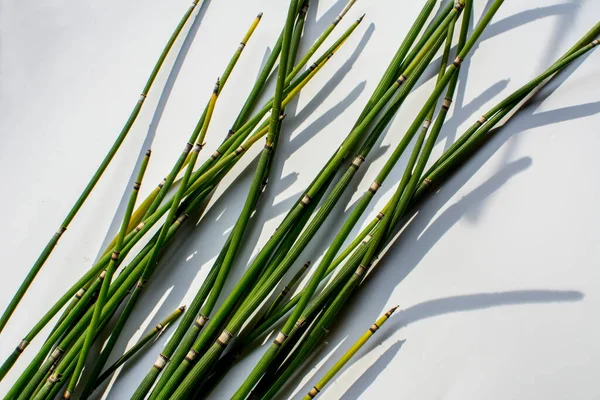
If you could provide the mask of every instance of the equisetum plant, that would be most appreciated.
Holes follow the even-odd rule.
[[[55,319],[53,327],[4,398],[45,400],[57,397],[86,399],[99,391],[123,364],[135,362],[142,350],[159,353],[131,397],[137,400],[205,398],[226,378],[230,368],[253,350],[262,354],[231,398],[236,399],[274,399],[317,348],[352,299],[389,248],[402,239],[402,232],[411,222],[410,215],[475,154],[541,88],[599,44],[600,23],[591,29],[549,68],[504,99],[478,119],[437,158],[432,157],[459,84],[468,78],[460,69],[505,0],[492,0],[475,26],[470,26],[475,0],[445,0],[434,13],[438,0],[422,0],[423,6],[390,61],[352,127],[267,240],[246,266],[240,255],[250,228],[257,223],[255,215],[270,181],[281,138],[286,134],[286,108],[322,69],[326,67],[366,17],[356,17],[335,37],[330,37],[353,11],[356,0],[349,0],[338,16],[322,31],[313,43],[304,43],[308,9],[316,0],[288,0],[286,18],[270,52],[232,126],[222,139],[215,140],[213,116],[222,111],[218,100],[262,18],[262,12],[254,18],[215,84],[183,149],[162,180],[145,199],[137,199],[152,152],[149,148],[138,171],[119,230],[96,263],[83,274],[35,324],[0,367],[0,379],[4,379],[32,341]],[[188,307],[182,306],[166,317],[124,353],[114,355],[117,342],[157,270],[166,268],[165,251],[180,239],[182,226],[189,220],[201,225],[208,202],[241,159],[260,141],[262,148],[249,168],[252,178],[234,224],[204,280],[199,284]],[[315,235],[327,224],[358,176],[358,171],[370,162],[371,153],[415,88],[425,79],[430,66],[438,70],[434,85],[406,132],[394,137],[392,149],[368,189],[362,194],[315,264],[317,254],[306,255]],[[166,44],[126,124],[62,224],[34,263],[0,319],[0,333],[30,286],[127,137],[170,51],[204,2],[193,1]],[[399,307],[395,306],[375,322],[304,397],[314,399]],[[358,233],[352,236],[384,184],[394,188],[393,194],[377,215]],[[174,329],[163,348],[156,350],[152,344],[171,325]],[[403,167],[399,182],[390,182],[391,171]],[[245,268],[237,282],[232,282],[233,268]],[[102,348],[97,358],[89,356],[94,343]],[[201,151],[209,145],[213,148],[204,162]],[[265,336],[273,333],[274,340],[261,346]],[[267,94],[268,81],[274,81],[273,94]],[[242,185],[235,175],[228,185]]]

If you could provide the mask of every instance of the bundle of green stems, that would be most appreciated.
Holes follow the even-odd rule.
[[[400,239],[411,213],[494,135],[501,124],[513,117],[524,103],[555,76],[598,44],[599,23],[548,69],[504,99],[476,121],[435,161],[432,154],[449,112],[459,81],[460,68],[505,0],[493,0],[477,24],[470,28],[473,0],[447,0],[433,15],[437,0],[426,1],[348,134],[290,209],[266,243],[259,250],[228,294],[222,292],[238,259],[245,238],[268,182],[280,138],[285,129],[285,108],[337,52],[364,19],[360,16],[307,68],[308,63],[357,1],[351,0],[303,55],[299,55],[310,0],[290,0],[283,29],[229,133],[208,159],[197,166],[200,151],[205,147],[213,114],[218,108],[218,98],[262,15],[256,17],[217,82],[189,140],[163,181],[136,208],[137,198],[151,152],[143,160],[117,235],[100,258],[50,309],[30,331],[0,368],[0,379],[5,376],[29,344],[60,311],[64,311],[40,349],[7,394],[6,399],[51,399],[64,389],[63,396],[87,398],[122,365],[129,361],[180,316],[178,325],[133,394],[133,400],[205,398],[242,356],[250,352],[264,335],[274,333],[274,338],[232,398],[274,399],[322,341],[383,254]],[[264,140],[242,208],[228,237],[189,306],[177,309],[109,367],[104,368],[154,271],[168,261],[161,258],[185,222],[201,212],[219,184],[255,143]],[[344,194],[409,95],[422,80],[425,72],[439,53],[439,71],[430,94],[367,190],[363,193],[320,259],[314,266],[301,255],[342,200]],[[78,202],[34,266],[0,321],[2,328],[127,135],[169,50],[196,8],[196,1],[186,12],[166,46],[128,122]],[[380,189],[405,157],[404,171],[385,207],[355,236],[351,236]],[[397,308],[393,309],[377,321],[305,398],[314,398]],[[276,82],[273,95],[258,111],[254,111],[270,77]],[[109,336],[96,361],[91,366],[89,352],[102,333]],[[305,285],[296,290],[306,273]],[[82,379],[84,368],[92,371]]]
[[[0,377],[4,377],[28,345],[62,308],[66,308],[40,350],[7,394],[7,398],[45,398],[60,390],[64,383],[68,383],[64,396],[69,399],[77,387],[83,388],[82,397],[88,397],[98,385],[101,372],[138,300],[143,289],[160,263],[160,257],[184,222],[205,203],[219,183],[256,142],[265,137],[265,145],[259,160],[246,202],[232,236],[227,242],[222,258],[215,263],[197,297],[183,317],[175,336],[185,333],[209,293],[209,297],[204,307],[209,309],[219,295],[240,243],[240,238],[267,182],[284,115],[283,110],[327,63],[359,25],[363,17],[353,22],[327,50],[305,69],[308,63],[353,4],[353,0],[298,61],[295,56],[301,38],[308,2],[292,2],[296,33],[289,38],[283,30],[234,124],[222,143],[202,165],[196,165],[199,154],[203,148],[217,100],[247,43],[262,17],[262,13],[255,18],[217,83],[208,103],[181,154],[165,178],[136,208],[137,196],[150,153],[146,157],[140,171],[118,234],[108,246],[100,260],[71,287],[30,331],[0,369]],[[79,381],[92,344],[113,318],[116,319],[107,342],[86,383]],[[273,97],[258,111],[253,110],[279,60],[277,88]],[[186,13],[161,56],[160,64],[195,8],[195,4]],[[128,254],[137,243],[146,243],[136,254]],[[132,258],[119,274],[115,274],[128,255]],[[154,227],[159,230],[150,237],[146,234]],[[171,196],[169,191],[177,182],[178,186]],[[294,57],[290,56],[290,47],[294,48]],[[152,80],[158,71],[155,67]]]

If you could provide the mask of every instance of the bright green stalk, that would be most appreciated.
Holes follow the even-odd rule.
[[[369,268],[374,258],[375,253],[381,248],[381,243],[387,230],[387,227],[392,219],[391,215],[385,215],[382,222],[369,245],[362,259],[363,260],[350,280],[324,315],[323,320],[327,321],[327,318],[332,318],[337,313],[349,294],[360,281]],[[437,133],[430,136],[422,155],[416,165],[413,177],[409,180],[412,169],[412,165],[418,152],[414,153],[397,190],[393,197],[392,204],[399,203],[396,207],[396,212],[403,214],[409,205],[415,189],[416,183],[419,179],[434,143],[437,137]],[[488,13],[484,18],[482,24],[475,30],[480,34],[482,31],[481,26],[488,23],[491,18]],[[498,2],[491,7],[490,13],[493,15],[499,6],[501,2]],[[467,24],[463,24],[462,44],[465,40]],[[328,324],[324,324],[320,321],[318,326],[327,329]],[[301,349],[296,357],[298,359],[302,359],[302,353],[303,349]],[[318,332],[313,332],[314,335],[320,335],[320,329],[317,328]],[[465,46],[459,55],[467,54],[464,51]],[[446,115],[441,115],[439,120],[443,120]],[[306,343],[310,342],[312,336],[310,336]],[[469,42],[473,43],[473,36]],[[410,130],[415,128],[414,123]],[[273,387],[278,387],[276,383]],[[424,114],[423,110],[420,115]]]
[[[4,376],[19,356],[24,348],[68,301],[78,292],[87,290],[87,283],[96,276],[105,268],[110,259],[110,253],[106,253],[96,264],[65,293],[26,336],[13,353],[0,369],[0,378]],[[288,103],[300,90],[316,74],[317,70],[323,66],[353,31],[362,19],[358,19],[338,40],[312,67],[292,84],[285,102]],[[126,246],[122,253],[122,259],[127,253],[151,228],[170,208],[170,202],[166,202],[160,209],[140,223],[125,239]],[[209,161],[217,159],[230,148],[234,149],[238,147],[236,143],[239,131],[224,142],[208,161],[193,174],[190,180],[195,182],[208,171],[212,163]],[[186,196],[204,184],[205,179],[186,192]],[[227,161],[219,165],[219,169],[231,161]],[[216,170],[212,170],[210,175],[213,176]],[[163,180],[159,187],[165,185]],[[260,129],[255,135],[261,133]],[[74,301],[78,300],[77,295]]]
[[[107,379],[121,366],[134,356],[152,340],[156,338],[160,333],[165,331],[170,325],[180,317],[185,310],[186,306],[181,306],[159,323],[142,338],[130,349],[128,350],[116,361],[98,378],[90,381],[92,383],[90,392],[87,394],[85,389],[80,398],[84,399],[88,398],[91,393]]]
[[[280,114],[283,107],[282,103],[285,84],[286,73],[290,52],[294,20],[297,13],[297,1],[292,0],[288,8],[288,12],[283,32],[282,47],[280,58],[280,64],[277,79],[275,93],[273,99],[273,104],[271,113],[268,133],[266,141],[265,147],[270,149],[275,141],[276,133],[278,129]],[[193,353],[195,358],[197,353]]]
[[[511,105],[505,108],[495,115],[482,127],[477,132],[471,140],[467,141],[466,145],[455,151],[451,155],[441,166],[437,168],[420,183],[419,187],[416,191],[415,199],[420,199],[426,191],[437,183],[455,169],[464,163],[483,142],[487,133],[510,112],[512,108],[516,107],[519,102],[518,100]],[[271,398],[279,387],[298,365],[289,359],[286,366],[282,367],[284,374],[280,376],[278,380],[271,385],[272,389],[264,398]],[[580,56],[598,43],[594,43],[587,46],[564,63],[562,67],[571,62],[577,57]],[[294,357],[298,360],[302,360],[307,353],[302,353]],[[337,310],[333,310],[330,314],[334,315]],[[398,218],[394,218],[394,223],[398,222]],[[314,329],[317,333],[321,329]],[[327,326],[322,325],[324,329]],[[525,94],[522,98],[527,97]]]
[[[208,319],[225,283],[241,244],[249,221],[252,214],[255,209],[261,192],[262,184],[268,174],[267,168],[270,164],[273,154],[272,147],[265,146],[260,156],[258,165],[245,203],[242,211],[232,230],[231,236],[231,241],[227,248],[223,263],[219,270],[216,280],[211,290],[210,295],[200,311],[199,319],[201,323],[193,326],[186,336],[191,337],[191,340],[183,340],[187,343],[192,344],[201,330],[203,325]],[[167,380],[171,373],[183,358],[193,360],[197,354],[191,351],[184,355],[187,350],[185,345],[179,347],[174,356],[170,365],[174,366],[170,370],[166,370],[154,393],[150,398],[154,398],[159,393],[162,386]]]
[[[110,262],[106,270],[100,275],[102,282],[96,304],[84,343],[78,364],[80,364],[82,369],[96,333],[102,309],[106,303],[109,287],[112,282],[112,278],[118,266],[119,256],[130,220],[147,166],[151,152],[149,149],[143,160],[136,180],[122,221],[121,226]],[[68,397],[74,388],[75,384],[73,383],[65,394]]]
[[[514,109],[518,107],[519,103],[527,97],[535,88],[529,88],[529,92],[523,93],[521,88],[517,92],[521,94],[518,98],[514,99],[512,103],[496,113],[482,124],[472,133],[470,128],[462,137],[468,134],[469,136],[459,148],[453,149],[448,149],[443,156],[444,160],[440,162],[433,168],[423,175],[425,177],[416,191],[415,197],[419,198],[428,190],[466,161],[482,144],[489,137],[485,136]],[[599,44],[598,40],[596,40],[572,54],[564,56],[548,70],[541,75],[540,78],[547,75],[551,76],[559,72],[572,62],[595,47]],[[546,79],[540,79],[544,85],[545,83]]]
[[[417,55],[434,33],[444,21],[448,15],[452,10],[455,6],[455,0],[448,0],[435,19],[431,22],[425,30],[418,42],[414,45],[412,50],[410,52],[406,57],[404,62],[400,66],[396,72],[397,74],[401,74],[408,66],[409,64]],[[424,24],[425,20],[421,23]]]
[[[396,310],[399,306],[396,306],[391,309],[374,323],[333,366],[324,376],[308,393],[303,400],[309,400],[314,398],[323,388],[347,363],[363,346],[371,337],[376,332],[380,329],[383,325]]]
[[[48,243],[34,264],[0,319],[0,332],[1,332],[32,282],[48,258],[64,232],[67,228],[97,183],[128,134],[132,126],[140,112],[145,99],[167,55],[197,4],[198,0],[195,0],[185,13],[169,40],[153,69],[141,94],[140,97],[121,132],[90,181],[60,226],[58,230]]]
[[[263,334],[281,318],[289,312],[297,303],[302,295],[302,290],[291,299],[284,304],[277,307],[269,313],[268,317],[257,326],[253,328],[247,335],[241,335],[239,339],[242,346],[251,343]],[[370,222],[361,232],[331,264],[328,268],[324,278],[325,279],[354,251],[358,248],[366,237],[378,223],[380,217]]]
[[[80,321],[61,341],[55,350],[56,356],[53,361],[52,359],[47,360],[41,368],[35,372],[40,361],[32,362],[26,371],[19,379],[6,396],[7,399],[15,398],[17,393],[20,393],[19,399],[29,399],[31,393],[35,388],[40,379],[44,377],[49,368],[58,361],[60,361],[51,377],[48,380],[46,384],[53,387],[59,379],[65,375],[65,369],[69,367],[69,363],[76,360],[79,350],[83,344],[84,335],[94,310],[91,307]],[[132,272],[128,274],[123,283],[118,285],[116,281],[114,285],[111,285],[109,295],[110,299],[104,308],[101,317],[101,327],[105,325],[119,306],[146,268],[147,263],[149,259],[149,255],[147,252],[142,261],[137,264]],[[185,220],[184,213],[173,225],[169,232],[168,239],[170,239]],[[43,357],[46,352],[39,352]],[[37,373],[31,380],[32,373]],[[61,360],[61,357],[68,348],[65,355]],[[150,250],[154,246],[148,246]],[[29,370],[33,366],[33,371]]]
[[[194,341],[202,326],[208,319],[208,317],[220,292],[220,288],[224,282],[224,278],[217,281],[215,288],[211,291],[211,295],[200,313],[199,320],[200,324],[196,324],[188,333],[178,349],[173,356],[171,361],[157,385],[151,398],[154,398],[173,371],[172,370],[182,360],[185,353]],[[137,390],[134,398],[140,397],[142,392],[147,394],[149,383],[154,380],[159,370],[157,366],[163,366],[166,359],[161,356],[147,377]],[[303,13],[301,9],[301,13],[296,24],[295,32],[297,32],[292,39],[292,50],[298,46],[293,44],[299,42],[303,23]],[[360,22],[358,20],[328,52],[328,54],[332,54],[343,42]],[[228,262],[225,267],[219,271],[225,278],[232,262]],[[328,58],[323,57],[318,60],[320,67]],[[291,57],[287,65],[292,65],[294,61]],[[228,254],[235,255],[235,248],[231,254],[229,249]],[[288,80],[293,74],[287,74]],[[313,45],[312,50],[319,46]],[[314,65],[311,70],[315,69]],[[190,343],[186,345],[191,339]],[[270,162],[271,158],[267,161]]]
[[[157,213],[153,214],[151,219],[146,222],[139,227],[141,229],[137,232],[142,235],[149,230],[151,226],[155,223],[166,210],[169,206],[169,204],[165,204]],[[311,71],[311,72],[302,83],[302,84],[295,88],[285,99],[285,103],[289,102],[312,77],[318,70],[318,68]],[[266,128],[263,133],[257,132],[244,146],[246,149],[252,144],[257,141],[260,137],[266,133]],[[205,179],[200,182],[196,182],[196,184],[188,188],[188,192],[193,192],[198,189],[203,187],[203,185],[207,179]],[[228,165],[229,160],[220,160],[223,161],[219,166],[218,170],[221,171],[224,167]],[[174,225],[177,229],[185,220],[184,218],[177,221]],[[214,177],[218,172],[212,171],[209,177]],[[91,277],[91,273],[88,273],[87,276],[81,279],[80,278],[80,282],[85,280],[83,279],[90,275]],[[29,371],[33,368],[33,362],[30,366]],[[71,295],[73,294],[69,294],[66,298],[65,302]],[[74,286],[75,291],[79,285]],[[322,67],[325,61],[318,67]],[[21,383],[22,384],[27,381],[23,380]],[[129,244],[133,246],[134,242]],[[185,217],[186,213],[181,216]],[[230,168],[231,164],[227,167]]]
[[[296,55],[300,44],[300,40],[302,36],[307,12],[309,7],[309,0],[303,0],[296,21],[294,28],[290,46],[290,54]],[[290,73],[294,67],[295,61],[295,57],[288,57],[288,63],[286,67],[286,74],[290,76]],[[287,76],[286,78],[285,86],[287,87]]]
[[[86,289],[85,283],[102,269],[108,261],[108,255],[102,259],[67,292],[32,330],[27,336],[23,343],[28,343],[73,295],[82,287]],[[312,67],[292,84],[289,92],[294,95],[299,92],[298,87],[306,84],[314,75],[313,71],[316,67],[320,67],[330,58],[333,53],[346,39],[352,32],[363,18],[361,18],[347,30],[328,52],[321,57]],[[132,247],[169,208],[169,204],[167,204],[141,224],[126,239],[128,246],[127,252]],[[235,137],[229,137],[219,148],[213,155],[212,160],[216,159],[229,148],[236,148],[237,146],[232,146]],[[10,357],[0,370],[6,372],[12,365],[21,352],[16,350],[14,354]],[[193,174],[192,180],[196,180],[207,170],[210,165],[210,160]],[[144,206],[146,200],[139,209],[147,209],[149,203]],[[260,85],[255,85],[253,93],[257,91]],[[159,191],[155,190],[153,193],[155,198]],[[164,181],[158,186],[161,187],[164,185]],[[133,237],[136,240],[130,242]],[[146,228],[141,232],[141,228]],[[77,302],[77,298],[73,301]]]

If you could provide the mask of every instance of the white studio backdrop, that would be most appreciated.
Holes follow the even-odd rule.
[[[399,303],[400,309],[320,396],[324,399],[600,399],[596,373],[600,367],[599,268],[600,184],[597,180],[600,114],[600,55],[593,52],[544,90],[426,204],[340,318],[317,354],[281,393],[281,398],[297,398],[305,393],[382,312]],[[0,306],[3,310],[49,237],[53,234],[121,129],[166,41],[188,5],[187,1],[142,0],[87,2],[64,0],[28,3],[4,0],[0,4],[0,136],[2,271]],[[166,62],[133,129],[108,170],[42,270],[0,338],[0,356],[3,361],[43,313],[90,266],[118,227],[136,164],[150,143],[154,151],[140,196],[146,196],[175,160],[207,101],[215,81],[257,12],[265,13],[218,103],[202,157],[207,157],[228,131],[285,19],[286,0],[207,0]],[[289,107],[271,180],[224,291],[230,290],[253,255],[264,244],[286,212],[348,132],[424,1],[359,0],[327,44],[364,12],[367,17],[346,44]],[[439,153],[485,111],[550,65],[598,21],[600,2],[592,0],[507,0],[464,65],[456,100],[435,152]],[[232,172],[240,181],[230,187],[231,176],[221,185],[200,227],[187,229],[167,254],[130,320],[111,360],[138,340],[152,326],[178,306],[190,303],[237,217],[251,179],[255,148]],[[427,80],[408,99],[336,210],[298,262],[317,261],[359,195],[366,189],[428,96],[434,79]],[[133,392],[173,330],[169,331],[133,362],[123,367],[103,398],[127,399]],[[345,0],[313,0],[308,14],[303,52],[344,6]],[[260,349],[237,365],[212,395],[216,400],[230,397],[262,354]],[[48,328],[35,340],[0,385],[0,394],[5,394],[42,343]],[[391,195],[406,159],[400,161],[361,223],[371,220]],[[478,21],[490,1],[474,0],[474,22]]]

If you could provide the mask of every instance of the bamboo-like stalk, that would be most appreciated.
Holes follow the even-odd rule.
[[[102,309],[106,302],[109,288],[115,271],[116,271],[120,253],[126,233],[142,182],[150,157],[151,151],[148,150],[143,160],[131,193],[128,204],[125,211],[109,265],[105,271],[101,274],[102,282],[96,304],[80,356],[76,370],[80,367],[82,369],[92,344],[99,321]],[[70,398],[71,390],[64,393],[66,398]],[[74,383],[71,389],[74,388]]]
[[[311,47],[296,65],[288,65],[288,76],[286,79],[286,85],[289,85],[291,78],[296,76],[308,62],[317,50],[332,32],[354,4],[358,0],[349,0],[348,2],[342,11],[317,39]],[[308,8],[308,1],[306,1],[301,4],[300,12],[302,12],[302,6]],[[306,11],[305,9],[302,19],[305,19]],[[294,54],[296,50],[292,48],[292,54]],[[297,31],[301,33],[301,29]],[[295,39],[291,42],[294,43]],[[294,31],[296,33],[296,27]]]
[[[322,390],[325,386],[347,363],[364,345],[372,336],[376,332],[377,332],[396,310],[399,306],[395,306],[376,321],[352,346],[334,365],[312,389],[308,393],[302,400],[309,400],[315,398]]]
[[[455,169],[468,158],[473,151],[481,145],[487,132],[501,120],[518,102],[517,100],[515,103],[492,118],[488,122],[484,127],[477,132],[481,133],[476,137],[478,140],[467,141],[469,145],[466,149],[460,148],[460,154],[453,153],[455,162],[453,166]],[[425,175],[427,178],[421,180],[419,187],[416,191],[416,199],[422,198],[424,194],[446,177],[452,170],[449,162],[447,167],[435,169],[430,175]],[[566,61],[559,66],[552,68],[545,73],[541,75],[539,80],[533,80],[539,82],[543,82],[542,77],[546,77],[556,72],[575,59],[591,49],[598,42],[593,42],[573,55],[570,59],[568,53],[560,59]],[[282,385],[283,381],[280,379],[272,385],[273,391]],[[451,97],[454,89],[452,83],[448,90],[447,97]],[[440,115],[434,125],[433,132],[437,129],[438,122],[445,117]],[[393,222],[395,225],[399,218],[396,214]],[[331,293],[337,293],[339,289],[334,289]],[[446,109],[443,105],[442,112]],[[356,270],[356,266],[351,271]],[[292,371],[296,368],[290,368]],[[338,276],[342,275],[341,271]],[[363,256],[359,256],[359,260]]]
[[[194,0],[192,4],[185,13],[168,41],[152,71],[140,96],[127,121],[112,146],[89,182],[63,221],[57,231],[47,244],[27,275],[9,304],[0,318],[0,333],[2,331],[24,295],[50,255],[56,245],[101,177],[128,134],[139,113],[157,75],[163,64],[166,57],[176,40],[198,3],[198,0]]]
[[[135,211],[133,215],[128,229],[128,233],[135,229],[142,221],[143,217],[153,213],[164,198],[175,179],[178,173],[186,167],[190,159],[190,155],[188,150],[188,146],[186,146],[183,153],[173,166],[171,171],[157,186]],[[222,91],[241,54],[256,28],[261,19],[263,14],[259,13],[254,20],[230,60],[221,77],[221,83],[219,87],[219,92]],[[205,119],[208,105],[207,104],[188,142],[193,144],[201,128]],[[199,173],[214,161],[214,158],[210,158],[197,172]],[[116,236],[107,247],[105,254],[109,253],[114,246],[116,240]],[[79,300],[75,298],[65,312],[66,315]],[[63,321],[64,313],[59,323]],[[89,288],[84,286],[86,290]]]
[[[185,310],[186,306],[181,306],[160,322],[133,346],[128,350],[117,360],[110,366],[96,379],[90,380],[89,383],[91,383],[89,391],[84,389],[81,398],[84,399],[88,398],[91,393],[107,379],[119,368],[134,356],[151,341],[164,331],[182,315]]]
[[[279,123],[280,114],[283,107],[283,92],[285,87],[286,71],[290,54],[291,43],[294,23],[297,13],[297,0],[292,0],[289,6],[285,25],[283,31],[282,47],[280,57],[280,64],[277,77],[275,92],[273,98],[273,103],[265,147],[270,149],[274,144]],[[170,390],[167,382],[165,389]],[[160,392],[158,397],[161,397]]]
[[[260,195],[263,191],[269,174],[279,133],[276,133],[275,138],[271,146],[266,144],[260,156],[253,180],[241,213],[233,228],[223,261],[214,284],[208,298],[200,311],[197,322],[189,331],[172,358],[170,366],[177,366],[184,357],[193,358],[196,354],[192,352],[185,354],[201,330],[204,324],[209,318],[224,285],[237,254],[252,213],[255,209]],[[287,72],[293,66],[296,54],[302,34],[308,3],[305,1],[297,18],[290,44],[290,56],[287,63],[287,71],[283,66],[283,58],[279,68],[284,70],[279,72],[284,76],[288,76]],[[167,368],[163,374],[150,398],[154,398],[159,394],[162,387],[167,381],[175,368]],[[278,132],[281,128],[281,119],[278,126]]]
[[[439,184],[442,179],[447,178],[452,171],[464,164],[470,157],[485,141],[486,136],[491,130],[495,126],[513,110],[520,103],[517,99],[511,104],[501,110],[483,124],[472,137],[472,139],[467,141],[461,148],[454,150],[446,157],[446,162],[442,163],[423,179],[422,178],[419,188],[415,191],[418,199],[429,189],[436,184]],[[584,47],[570,56],[566,55],[561,60],[568,60],[571,62],[578,57],[585,53],[598,44],[597,42]],[[562,68],[569,63],[562,64]],[[557,67],[554,72],[561,69]],[[520,99],[526,98],[526,95]],[[269,399],[269,396],[264,397]],[[275,385],[280,382],[279,380]]]
[[[391,200],[393,210],[397,208],[404,212],[414,192],[415,182],[420,178],[422,171],[437,137],[437,132],[429,137],[425,148],[419,158],[420,149],[425,139],[425,135],[430,123],[428,119],[425,122],[399,185]],[[317,326],[327,329],[331,320],[339,310],[345,300],[351,291],[353,286],[357,285],[373,263],[375,255],[381,246],[381,242],[393,217],[393,213],[383,215],[377,230],[373,235],[365,251],[360,264],[348,282],[322,317]],[[468,44],[472,45],[481,33],[495,12],[502,3],[496,2],[484,17],[482,23],[477,27],[476,32],[466,46],[465,41],[468,23],[463,24],[460,47],[464,47],[459,51],[461,59],[468,53],[464,51]],[[437,99],[433,96],[440,94],[442,88],[440,84],[448,74],[446,73],[441,75],[436,88],[410,128],[406,136],[412,137],[417,131],[422,118],[427,114],[431,114],[431,110]],[[386,164],[375,182],[379,184],[381,175],[387,175],[392,165]],[[309,343],[313,337],[319,337],[322,331],[311,333],[305,343]],[[296,323],[300,325],[305,321],[301,319]],[[451,39],[452,35],[449,33],[447,38]],[[457,69],[456,62],[452,65]],[[298,351],[299,355],[303,350]],[[452,66],[447,69],[451,70]]]

